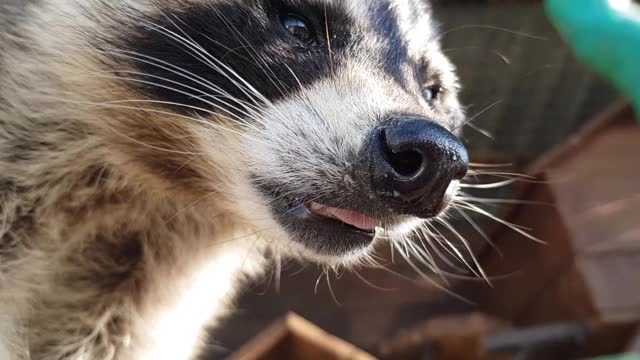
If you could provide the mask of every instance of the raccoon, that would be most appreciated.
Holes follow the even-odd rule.
[[[246,280],[262,275],[276,257],[300,258],[333,267],[347,267],[367,260],[377,242],[402,241],[445,212],[468,169],[468,154],[457,133],[465,119],[454,67],[444,55],[430,3],[421,0],[30,0],[4,3],[0,18],[0,355],[2,359],[192,359],[200,353],[206,331],[231,308],[234,294]]]

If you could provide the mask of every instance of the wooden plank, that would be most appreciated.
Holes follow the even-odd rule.
[[[233,360],[284,360],[288,359],[327,360],[376,360],[373,356],[330,334],[293,313],[289,313],[284,319],[277,322],[265,330],[228,359]]]
[[[584,281],[582,273],[574,266],[570,266],[566,272],[558,274],[558,278],[554,281],[550,283],[535,296],[531,298],[529,302],[520,313],[516,315],[514,322],[519,325],[529,325],[559,322],[567,322],[580,321],[596,317],[596,311],[590,299],[591,295]]]
[[[509,324],[479,313],[473,313],[464,315],[439,316],[415,327],[401,331],[393,338],[382,342],[379,347],[380,357],[385,360],[417,360],[422,359],[427,348],[433,359],[444,360],[498,360],[499,358],[484,353],[483,341],[485,337],[504,331],[510,328]]]
[[[553,283],[573,266],[573,253],[570,245],[569,234],[556,208],[552,206],[538,205],[518,206],[508,220],[523,227],[535,229],[532,233],[547,244],[539,244],[510,229],[504,229],[501,236],[495,239],[502,255],[494,251],[483,257],[482,263],[488,276],[509,275],[502,279],[493,281],[493,289],[485,284],[461,284],[461,292],[468,298],[478,302],[482,310],[506,319],[515,319]],[[545,183],[532,185],[523,199],[552,205],[555,200],[551,191]]]
[[[599,318],[604,321],[617,322],[625,322],[640,321],[640,256],[632,254],[628,255],[621,254],[616,256],[580,257],[578,263],[585,280],[588,285],[592,300],[599,314]]]
[[[602,246],[640,250],[639,242],[640,238],[640,179],[640,127],[629,118],[629,123],[613,126],[584,142],[580,151],[566,158],[561,162],[546,171],[550,187],[552,188],[560,211],[571,231],[574,248],[581,252],[589,252]]]
[[[580,138],[578,145],[562,156],[560,161],[554,161],[546,172],[557,206],[570,235],[570,241],[576,255],[576,261],[583,275],[594,303],[602,319],[614,321],[640,320],[640,270],[640,225],[640,159],[640,128],[635,122],[631,113],[627,111],[619,111],[607,126],[600,126],[597,132],[592,132]]]
[[[531,171],[544,174],[546,184],[537,186],[522,196],[524,200],[553,202],[556,207],[546,211],[527,205],[516,206],[509,220],[513,223],[535,229],[539,238],[549,244],[544,248],[525,242],[508,229],[503,229],[497,240],[505,258],[494,255],[484,260],[489,274],[496,275],[519,269],[521,274],[508,281],[496,283],[496,295],[484,290],[481,302],[491,312],[529,324],[535,321],[569,320],[592,316],[606,320],[629,321],[640,318],[640,270],[640,205],[640,130],[628,105],[620,102],[597,118],[566,144],[552,151],[533,166]]]
[[[289,329],[295,338],[299,339],[298,344],[303,347],[300,355],[307,355],[305,348],[310,349],[315,349],[315,353],[323,355],[320,357],[304,357],[306,359],[339,359],[362,360],[375,360],[374,357],[346,342],[328,333],[300,317],[294,314],[289,314],[286,321]]]
[[[287,327],[286,320],[280,320],[270,326],[259,334],[237,352],[229,357],[229,360],[248,360],[261,359],[274,350],[280,343],[284,342],[290,330]]]

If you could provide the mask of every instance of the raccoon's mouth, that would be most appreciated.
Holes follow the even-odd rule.
[[[342,225],[347,229],[367,233],[373,235],[375,234],[376,228],[380,228],[383,225],[381,221],[367,216],[363,214],[350,210],[332,207],[313,202],[305,205],[305,207],[312,217],[327,221],[331,221]]]
[[[301,245],[313,256],[320,256],[338,259],[365,251],[379,238],[384,238],[387,233],[387,225],[392,229],[399,218],[390,213],[385,215],[376,205],[357,197],[350,197],[353,207],[336,204],[335,199],[328,196],[321,199],[316,195],[314,200],[309,199],[314,194],[286,194],[281,187],[267,184],[257,185],[267,202],[274,220],[278,223],[291,240]],[[371,209],[371,214],[380,214],[373,218],[366,209]],[[344,194],[340,199],[345,199]]]
[[[414,226],[418,226],[418,221],[438,216],[447,208],[458,186],[455,182],[450,185],[440,201],[439,206],[431,212],[418,214],[393,207],[393,203],[387,203],[382,198],[372,199],[365,194],[354,194],[347,196],[343,193],[338,193],[334,196],[317,196],[317,194],[297,194],[287,193],[282,187],[265,183],[256,185],[264,197],[274,220],[291,240],[303,246],[308,254],[339,259],[366,251],[378,240],[393,239],[395,233],[404,233]],[[416,204],[416,208],[420,209],[420,204]]]

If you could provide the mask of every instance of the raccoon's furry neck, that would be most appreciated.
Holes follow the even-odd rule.
[[[116,354],[120,358],[145,359],[188,358],[195,349],[205,326],[226,310],[230,294],[243,274],[258,271],[259,249],[250,247],[254,241],[210,206],[194,206],[187,210],[158,194],[150,193],[127,186],[127,180],[109,169],[87,166],[82,173],[45,166],[34,173],[60,171],[60,177],[53,175],[44,183],[40,174],[32,177],[11,176],[12,172],[3,172],[0,197],[2,226],[0,233],[1,244],[0,313],[11,318],[1,322],[16,328],[1,329],[0,335],[14,354],[26,339],[33,359],[60,357],[102,359]],[[90,158],[68,158],[70,163],[82,164]],[[48,344],[66,344],[62,349]],[[3,162],[2,169],[12,168]]]
[[[28,344],[33,359],[70,358],[106,359],[115,354],[118,359],[187,359],[196,348],[205,326],[226,310],[230,296],[241,277],[261,271],[261,250],[250,232],[212,198],[195,203],[177,200],[163,191],[138,186],[120,169],[104,162],[105,153],[89,134],[69,133],[69,127],[55,129],[41,119],[35,125],[30,119],[3,111],[0,120],[0,319],[0,342],[14,355]],[[158,353],[143,353],[149,349]]]
[[[195,205],[174,200],[161,191],[134,186],[125,174],[103,162],[99,146],[94,146],[90,137],[61,140],[68,148],[52,150],[37,133],[26,127],[23,138],[13,137],[15,145],[2,133],[0,169],[0,317],[9,316],[2,324],[12,324],[12,329],[0,329],[0,338],[16,343],[5,346],[21,346],[20,341],[27,339],[33,358],[56,358],[58,354],[84,356],[93,359],[105,358],[126,348],[153,348],[163,355],[131,356],[137,359],[188,358],[187,353],[195,349],[194,344],[181,344],[174,329],[180,329],[185,341],[197,341],[199,333],[207,323],[225,309],[229,294],[241,273],[259,272],[260,251],[248,231],[217,207],[212,198]],[[61,344],[52,336],[72,342],[65,349],[49,348],[48,344]],[[50,134],[46,137],[62,137],[66,134]],[[19,146],[35,147],[18,151]],[[29,120],[13,117],[19,123]],[[149,347],[148,342],[158,343]]]
[[[262,251],[252,233],[221,197],[213,193],[197,197],[182,192],[157,179],[145,179],[137,165],[113,152],[94,124],[110,122],[105,113],[70,106],[89,84],[73,81],[73,62],[88,61],[77,57],[66,64],[54,39],[46,36],[48,29],[34,27],[4,33],[0,43],[0,261],[0,359],[184,359],[192,357],[203,339],[205,327],[224,313],[239,279],[260,272],[263,262]],[[43,31],[40,41],[24,34]],[[59,37],[65,33],[52,31]],[[58,41],[73,42],[71,38]]]

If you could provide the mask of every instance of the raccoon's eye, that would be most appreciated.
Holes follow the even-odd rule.
[[[301,17],[291,14],[289,14],[282,17],[282,23],[285,29],[294,36],[302,42],[306,44],[309,44],[313,42],[315,38],[312,30],[307,24],[306,20]]]
[[[426,87],[423,91],[423,97],[424,97],[426,101],[431,102],[437,100],[439,96],[442,91],[442,89],[440,85],[433,85]]]

